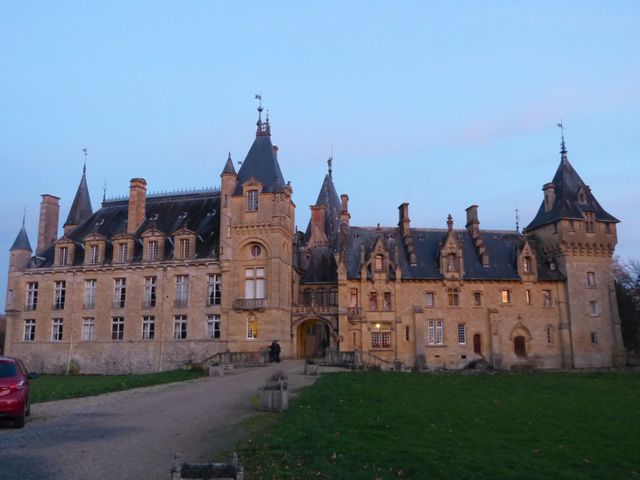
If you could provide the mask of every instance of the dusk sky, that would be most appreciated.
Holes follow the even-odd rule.
[[[60,233],[82,173],[83,147],[88,149],[87,175],[94,211],[100,207],[105,181],[108,196],[127,194],[130,177],[145,177],[149,192],[217,186],[229,150],[235,162],[243,160],[255,136],[256,93],[261,93],[270,112],[273,143],[279,146],[279,162],[285,178],[293,185],[298,229],[305,229],[333,149],[333,176],[338,193],[349,194],[352,226],[396,226],[399,204],[409,202],[412,227],[445,228],[449,212],[458,228],[464,227],[466,206],[478,204],[481,229],[515,229],[515,208],[519,209],[521,228],[532,220],[542,200],[541,186],[552,179],[560,160],[560,120],[564,123],[569,160],[606,210],[619,219],[617,252],[623,259],[640,258],[640,197],[637,186],[640,175],[640,2],[552,1],[527,2],[327,1],[318,2],[110,1],[98,2],[3,2],[0,8],[0,205],[0,311],[4,310],[9,249],[20,228],[24,209],[30,242],[35,250],[40,194],[61,196]]]

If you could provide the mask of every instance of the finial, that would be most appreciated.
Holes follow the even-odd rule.
[[[453,218],[451,214],[449,214],[447,218],[447,226],[449,231],[452,231],[453,225]]]
[[[333,155],[332,155],[328,158],[327,162],[328,166],[328,174],[331,180],[332,178],[332,169]]]
[[[106,177],[104,181],[103,192],[103,202],[107,201],[106,200],[107,184]]]
[[[231,153],[229,150],[228,155],[228,160],[231,161]]]
[[[268,126],[269,122],[269,109],[267,109],[266,112],[266,123]]]
[[[519,234],[519,222],[520,218],[519,214],[519,210],[516,204],[515,213],[515,220],[516,230]]]
[[[86,174],[86,168],[87,156],[88,152],[87,148],[83,148],[84,160],[83,171],[83,175]]]
[[[26,215],[26,205],[23,209],[23,214],[22,225],[23,229],[25,227]]]
[[[564,131],[565,127],[563,125],[562,119],[557,125],[561,130],[561,150],[562,158],[566,160],[566,155],[567,153],[564,136]]]

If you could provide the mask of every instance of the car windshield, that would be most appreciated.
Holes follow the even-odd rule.
[[[0,363],[0,378],[6,378],[16,376],[18,372],[17,369],[16,365],[13,363]]]

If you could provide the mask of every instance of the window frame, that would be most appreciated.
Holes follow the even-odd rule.
[[[66,294],[66,280],[59,280],[54,282],[54,293],[53,310],[64,310],[65,306]]]
[[[155,340],[155,315],[146,315],[142,317],[142,340]]]
[[[112,320],[111,325],[111,341],[124,341],[124,316],[115,316],[110,319]]]
[[[95,339],[95,317],[83,317],[82,329],[81,334],[81,341],[91,341]]]
[[[212,340],[219,340],[221,337],[221,316],[218,314],[211,314],[207,316],[206,333],[206,338]]]
[[[221,305],[221,274],[209,274],[207,284],[207,306],[216,305]]]
[[[36,327],[36,319],[25,319],[23,327],[23,342],[31,342],[35,341]]]
[[[85,310],[95,309],[97,292],[97,279],[85,279],[84,283],[83,308]]]
[[[174,315],[173,322],[173,340],[188,340],[188,324],[187,326],[188,319],[187,315]]]
[[[258,189],[248,189],[247,192],[247,211],[253,212],[258,211],[259,205],[259,193]]]
[[[466,323],[458,323],[457,329],[458,343],[460,345],[466,345],[467,341]]]

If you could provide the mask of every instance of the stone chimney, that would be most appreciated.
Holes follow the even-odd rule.
[[[325,223],[324,219],[326,206],[321,204],[322,205],[314,205],[310,206],[311,212],[311,231],[310,244],[312,245],[327,244],[327,238],[325,234]]]
[[[403,240],[409,259],[410,264],[415,265],[417,260],[416,255],[415,248],[411,234],[410,229],[409,204],[405,202],[398,207],[399,213],[399,223],[398,223]]]
[[[130,180],[130,187],[128,209],[127,232],[129,234],[133,234],[143,222],[145,218],[146,204],[146,181],[142,178],[134,178]]]
[[[341,201],[341,205],[340,220],[341,224],[345,224],[349,225],[350,215],[350,214],[348,210],[348,203],[349,199],[348,195],[344,194],[343,193],[340,197]]]
[[[43,194],[40,207],[40,211],[37,246],[36,251],[36,255],[40,255],[56,241],[58,237],[59,208],[59,198],[48,194]]]
[[[466,209],[467,217],[466,228],[474,243],[477,252],[480,257],[483,266],[489,266],[489,257],[488,250],[480,234],[478,214],[478,205],[471,205]]]
[[[543,186],[544,198],[544,212],[548,212],[552,210],[555,199],[555,188],[554,184],[550,182]]]

